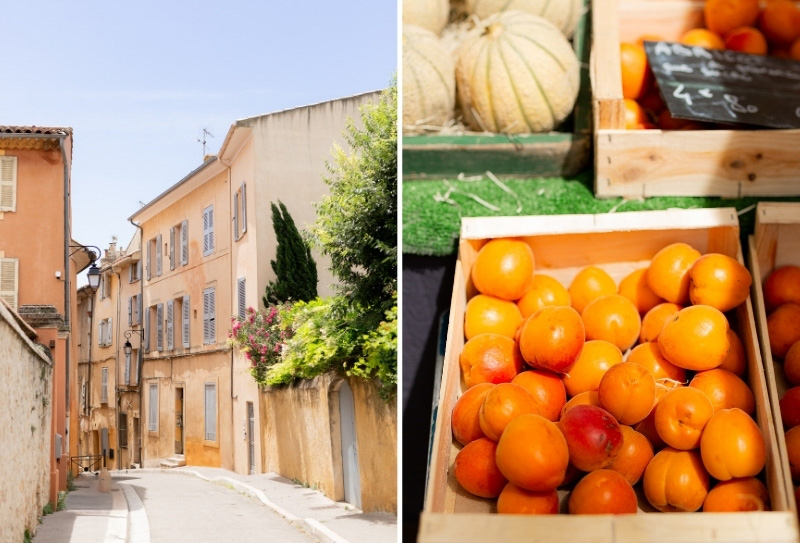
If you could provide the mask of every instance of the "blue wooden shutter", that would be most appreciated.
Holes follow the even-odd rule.
[[[168,300],[167,305],[166,325],[167,345],[167,350],[170,351],[174,349],[174,328],[173,324],[174,322],[173,318],[174,316],[174,305],[173,300]]]
[[[174,226],[170,228],[170,246],[169,250],[170,270],[175,270],[176,240],[176,234]]]
[[[162,237],[160,233],[156,238],[156,245],[155,249],[156,251],[156,275],[161,277],[162,273]]]
[[[190,295],[183,296],[182,311],[182,339],[184,348],[190,348]]]
[[[181,265],[184,266],[188,264],[188,255],[189,257],[188,248],[188,220],[184,220],[181,224]]]
[[[164,310],[163,303],[156,305],[156,351],[163,351],[163,345],[164,347],[163,338]]]
[[[241,189],[241,233],[244,234],[247,230],[247,216],[246,193],[246,186],[245,182],[242,182]]]
[[[246,278],[239,278],[237,281],[238,309],[238,316],[240,319],[244,319],[246,315]]]

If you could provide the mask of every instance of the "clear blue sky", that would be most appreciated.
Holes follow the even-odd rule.
[[[72,126],[74,133],[72,180],[73,237],[81,243],[106,249],[114,234],[124,248],[136,231],[126,218],[203,163],[203,147],[200,141],[204,127],[214,136],[207,138],[207,153],[217,153],[231,124],[238,119],[385,88],[389,83],[397,68],[397,2],[392,0],[346,0],[338,2],[279,2],[270,0],[98,2],[42,0],[6,3],[2,11],[4,49],[0,90],[0,125]]]

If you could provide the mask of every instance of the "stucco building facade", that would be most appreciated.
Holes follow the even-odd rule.
[[[56,504],[59,491],[65,490],[70,456],[78,445],[78,418],[72,414],[77,402],[76,376],[78,355],[73,323],[77,308],[75,292],[77,274],[86,268],[96,256],[84,246],[71,239],[71,192],[72,128],[61,127],[0,126],[0,297],[36,332],[36,341],[49,349],[53,362],[52,393],[50,405],[52,419],[48,468],[49,501]]]

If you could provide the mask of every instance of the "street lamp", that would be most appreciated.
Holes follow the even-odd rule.
[[[87,272],[87,276],[90,288],[94,291],[98,289],[100,281],[100,277],[101,273],[95,262],[93,262]]]
[[[139,330],[131,329],[124,332],[125,337],[126,341],[124,345],[124,352],[126,356],[130,356],[132,351],[132,345],[129,340],[132,334],[134,333],[140,336],[140,342],[142,342],[144,330]]]

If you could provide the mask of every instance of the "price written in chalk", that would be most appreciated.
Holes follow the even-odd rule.
[[[722,50],[714,50],[668,42],[648,42],[644,43],[647,56],[665,102],[672,116],[678,118],[778,128],[800,128],[800,62],[789,60]]]

